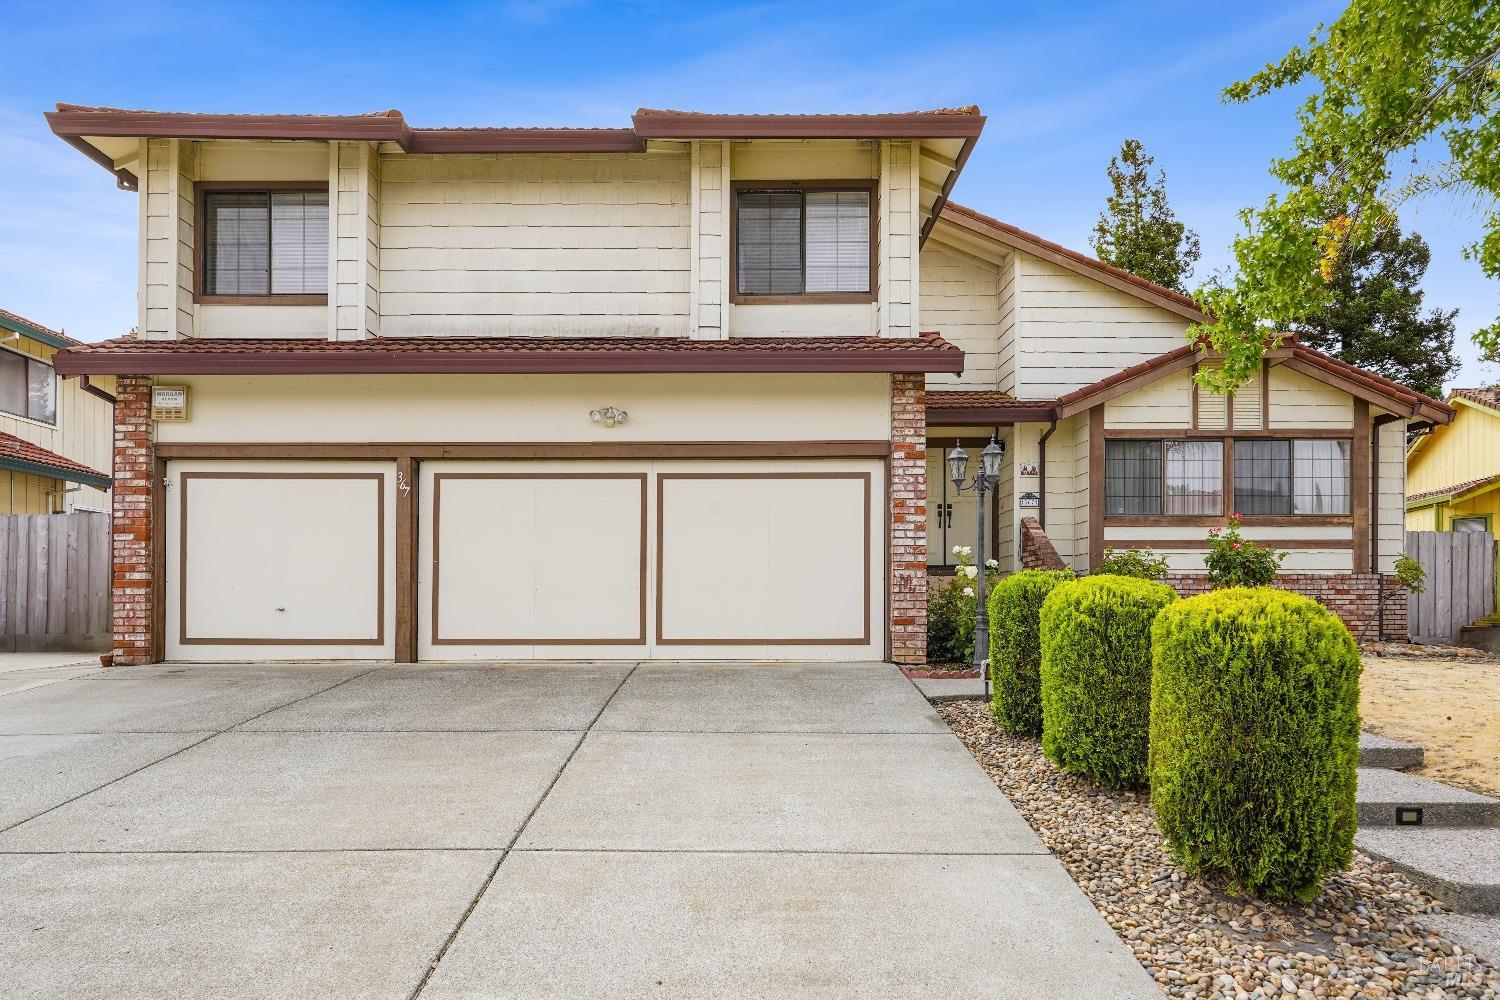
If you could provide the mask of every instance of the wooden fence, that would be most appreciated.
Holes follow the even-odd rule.
[[[110,625],[111,540],[108,514],[95,511],[45,515],[0,515],[0,651],[97,650],[108,649]]]
[[[1406,533],[1406,552],[1418,561],[1427,574],[1423,594],[1411,596],[1408,606],[1408,627],[1412,640],[1422,642],[1454,642],[1464,627],[1496,612],[1496,555],[1495,536],[1487,532],[1452,532],[1418,531]]]

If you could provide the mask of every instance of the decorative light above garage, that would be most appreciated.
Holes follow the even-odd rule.
[[[611,406],[590,411],[590,419],[595,423],[601,423],[608,427],[612,427],[626,422],[628,418],[628,412]]]

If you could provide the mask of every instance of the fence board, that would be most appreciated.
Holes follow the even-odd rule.
[[[0,649],[50,649],[96,647],[107,641],[110,612],[110,554],[109,515],[97,511],[50,515],[0,515]]]
[[[1495,535],[1485,532],[1407,532],[1406,549],[1419,563],[1428,575],[1424,591],[1409,602],[1409,630],[1412,638],[1421,641],[1454,642],[1463,628],[1496,611],[1495,571],[1496,567]]]

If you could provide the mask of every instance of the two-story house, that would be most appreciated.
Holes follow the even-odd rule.
[[[108,510],[112,451],[113,378],[59,380],[51,360],[58,350],[81,345],[79,340],[8,311],[0,309],[0,514],[41,514]]]
[[[945,486],[944,448],[997,437],[1008,445],[990,537],[1005,569],[1050,557],[1086,571],[1109,546],[1153,545],[1185,573],[1200,569],[1205,526],[1240,508],[1250,533],[1289,548],[1287,585],[1354,595],[1340,609],[1357,629],[1373,629],[1375,595],[1399,550],[1404,498],[1400,444],[1408,422],[1448,420],[1446,406],[1293,344],[1272,352],[1259,379],[1229,399],[1195,391],[1191,372],[1215,360],[1183,339],[1197,313],[1190,300],[948,202],[985,122],[976,108],[878,115],[724,115],[642,110],[622,129],[414,128],[396,111],[364,116],[205,115],[62,106],[48,117],[53,130],[140,194],[140,335],[68,351],[57,362],[66,375],[115,375],[116,660],[341,657],[381,659],[540,658],[924,659],[927,579],[976,525],[970,502]]]

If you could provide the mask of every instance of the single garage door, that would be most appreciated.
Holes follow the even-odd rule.
[[[392,658],[394,654],[394,467],[393,463],[291,462],[174,462],[168,468],[166,518],[166,654],[172,660]]]
[[[883,466],[878,462],[824,461],[622,462],[429,462],[422,465],[419,624],[423,659],[627,658],[724,659],[879,659],[883,657],[884,568]]]

